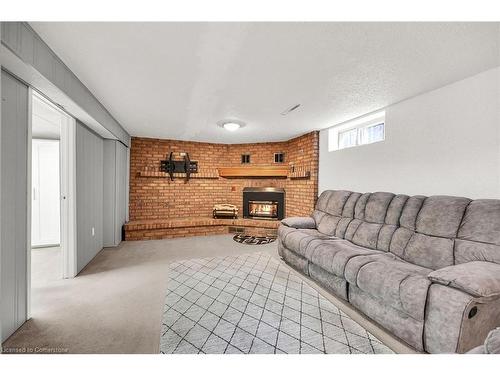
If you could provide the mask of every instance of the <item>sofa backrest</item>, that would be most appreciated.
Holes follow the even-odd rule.
[[[385,192],[367,193],[328,190],[323,192],[318,199],[313,217],[320,232],[348,240],[360,246],[393,253],[404,260],[423,267],[437,269],[451,265],[477,260],[482,260],[500,263],[500,200],[472,200],[467,198],[447,196],[410,196]]]

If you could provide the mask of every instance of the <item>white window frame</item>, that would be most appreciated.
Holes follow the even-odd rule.
[[[384,141],[385,139],[385,111],[378,111],[378,112],[336,125],[328,129],[328,148],[330,152],[374,143]],[[362,130],[379,124],[383,124],[383,136],[381,140],[364,143],[361,142],[361,136]],[[339,140],[341,134],[352,130],[357,129],[356,143],[354,145],[345,147],[340,147]]]

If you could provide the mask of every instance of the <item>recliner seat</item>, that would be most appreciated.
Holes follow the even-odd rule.
[[[306,218],[288,218],[283,220],[278,230],[278,252],[284,260],[360,310],[398,337],[418,350],[432,353],[465,352],[480,344],[490,330],[500,325],[500,200],[472,200],[467,198],[446,196],[406,196],[386,192],[366,193],[328,190],[322,193],[311,216]]]

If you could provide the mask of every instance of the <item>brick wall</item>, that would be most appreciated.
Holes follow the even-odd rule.
[[[286,216],[295,216],[308,215],[312,211],[318,191],[318,175],[319,135],[317,131],[283,142],[260,143],[229,145],[132,137],[130,168],[130,220],[156,219],[197,216],[211,216],[213,205],[219,203],[229,203],[238,206],[240,215],[242,215],[242,191],[244,187],[284,187],[286,192]],[[293,179],[289,178],[238,178],[192,179],[186,183],[183,178],[177,178],[173,181],[167,178],[138,176],[141,171],[159,171],[160,160],[165,160],[170,152],[174,152],[174,158],[180,159],[180,152],[188,152],[192,161],[198,161],[199,173],[207,173],[223,166],[241,166],[241,154],[247,153],[251,154],[251,165],[274,165],[274,152],[285,152],[285,165],[293,164],[296,169],[306,169],[311,171],[310,178]]]

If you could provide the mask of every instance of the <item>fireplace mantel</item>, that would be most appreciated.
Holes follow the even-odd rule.
[[[287,178],[290,171],[290,168],[287,166],[250,166],[246,167],[222,167],[218,168],[220,178],[221,177],[229,178],[234,177],[278,177]]]

